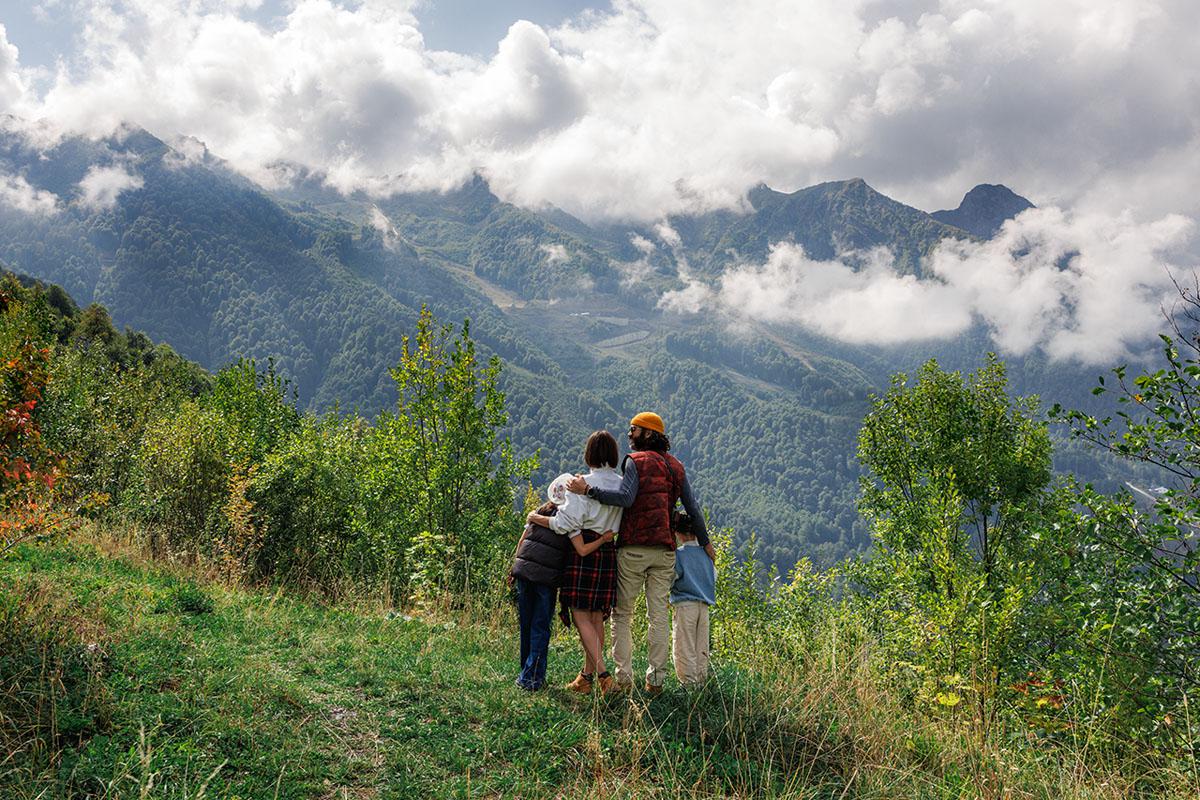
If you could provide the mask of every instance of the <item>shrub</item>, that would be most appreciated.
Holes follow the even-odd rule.
[[[1172,742],[1195,759],[1200,749],[1200,726],[1195,726],[1195,709],[1200,708],[1200,385],[1200,334],[1195,333],[1200,314],[1198,289],[1181,288],[1181,301],[1172,318],[1174,336],[1162,336],[1162,369],[1132,377],[1123,366],[1115,369],[1109,382],[1101,378],[1094,394],[1115,396],[1119,407],[1114,415],[1102,417],[1055,407],[1051,414],[1067,423],[1074,436],[1131,462],[1157,467],[1165,485],[1105,496],[1087,487],[1078,491],[1079,514],[1064,519],[1051,533],[1061,561],[1060,589],[1071,636],[1061,637],[1053,653],[1057,669],[1088,675],[1092,715],[1115,721],[1128,731]]]
[[[295,406],[295,393],[288,381],[274,371],[274,361],[269,361],[265,371],[260,371],[253,359],[241,359],[217,372],[211,389],[199,397],[200,406],[217,414],[228,431],[228,461],[244,466],[259,464],[290,435],[299,429],[300,415]]]
[[[56,485],[62,476],[62,460],[48,446],[43,436],[41,406],[50,371],[52,326],[49,311],[44,298],[24,289],[10,276],[0,279],[0,512],[0,556],[21,540],[55,532],[63,526],[66,516],[54,505]]]
[[[894,377],[888,393],[873,400],[859,435],[859,457],[867,471],[862,480],[861,509],[871,528],[875,550],[856,571],[897,676],[906,676],[917,699],[951,709],[971,695],[981,719],[987,720],[997,688],[1014,677],[1001,671],[1022,669],[1010,659],[1011,645],[1036,597],[1039,563],[1036,544],[1028,535],[1030,520],[1037,517],[1050,479],[1050,443],[1045,424],[1037,419],[1037,400],[1008,397],[1004,365],[991,355],[985,365],[967,378],[941,370],[934,360],[923,366],[911,387],[903,373]]]
[[[261,374],[253,361],[242,360],[218,372],[211,389],[194,400],[184,401],[173,415],[160,418],[147,427],[139,448],[136,479],[128,499],[128,507],[152,527],[155,542],[175,551],[211,557],[220,562],[244,561],[245,529],[238,529],[237,498],[246,491],[248,478],[274,449],[299,428],[300,416],[288,399],[288,384],[274,373],[273,366]]]
[[[130,510],[151,527],[153,549],[193,554],[208,554],[213,535],[221,529],[221,510],[225,502],[232,469],[229,459],[228,430],[218,412],[204,408],[196,401],[187,401],[180,406],[176,414],[159,420],[149,426],[141,443],[137,460],[135,485],[128,500]]]
[[[148,426],[163,418],[173,415],[183,401],[191,397],[197,388],[195,368],[166,347],[144,350],[145,357],[123,366],[110,360],[101,349],[85,351],[67,346],[55,354],[45,395],[44,424],[48,444],[56,451],[65,454],[71,502],[80,513],[93,515],[128,495],[135,462]]]
[[[808,559],[800,559],[784,579],[757,558],[757,539],[752,536],[739,557],[734,556],[732,544],[735,532],[727,528],[714,534],[717,553],[717,605],[712,609],[713,647],[724,661],[757,668],[782,662],[797,665],[805,661],[834,630],[840,628],[850,635],[844,645],[853,649],[858,627],[852,607],[836,598],[839,572],[815,570]]]
[[[250,479],[246,496],[253,506],[253,524],[259,529],[254,551],[244,553],[251,577],[260,579],[272,576],[287,580],[315,581],[330,588],[345,579],[373,580],[377,575],[376,564],[356,541],[351,521],[359,490],[356,479],[360,472],[363,427],[359,418],[341,419],[331,415],[318,419],[306,417],[297,430],[263,461]]]

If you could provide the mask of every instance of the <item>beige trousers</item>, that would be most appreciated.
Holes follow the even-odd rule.
[[[683,601],[673,605],[673,628],[672,632],[674,664],[677,677],[682,685],[695,685],[703,683],[708,677],[710,639],[709,638],[709,606],[701,601]]]
[[[616,605],[612,615],[613,642],[612,655],[616,671],[616,680],[620,683],[631,683],[633,679],[632,664],[632,617],[638,596],[644,591],[646,598],[648,627],[647,634],[647,659],[646,682],[660,687],[666,678],[666,666],[669,654],[669,622],[668,599],[674,579],[675,552],[664,548],[632,545],[618,548]]]

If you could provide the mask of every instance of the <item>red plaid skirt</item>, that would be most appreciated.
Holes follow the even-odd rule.
[[[617,558],[616,547],[612,542],[608,542],[588,556],[580,559],[573,546],[569,549],[560,592],[560,601],[565,607],[605,612],[606,617],[615,605],[617,576]],[[585,529],[582,533],[584,543],[589,543],[599,538],[599,534]]]

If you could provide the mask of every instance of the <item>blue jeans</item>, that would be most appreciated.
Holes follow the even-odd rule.
[[[540,689],[545,681],[552,617],[556,594],[555,587],[533,583],[517,576],[515,580],[520,631],[520,656],[521,670],[516,682],[522,688],[532,690]]]

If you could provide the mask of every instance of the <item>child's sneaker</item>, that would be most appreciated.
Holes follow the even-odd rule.
[[[581,672],[573,681],[566,685],[567,690],[583,694],[589,694],[592,690],[593,680]]]

